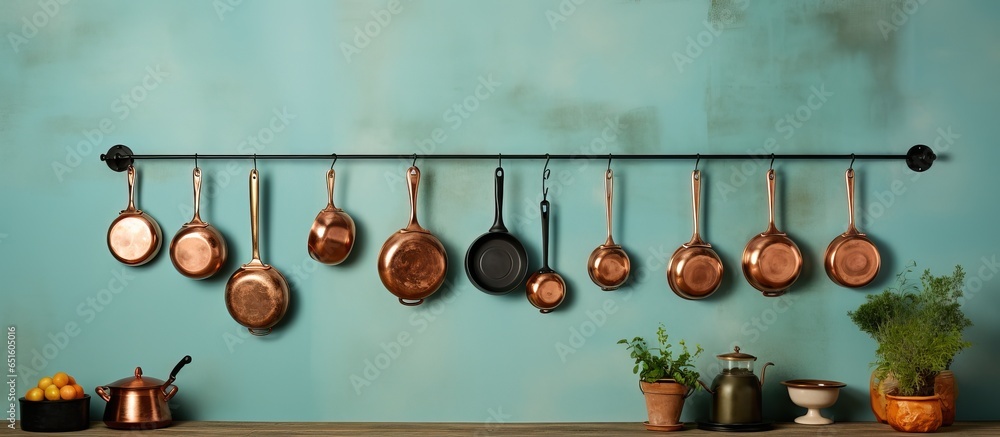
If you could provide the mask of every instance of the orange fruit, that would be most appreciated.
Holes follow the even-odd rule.
[[[51,400],[56,400],[60,399],[61,395],[60,389],[54,385],[49,385],[45,390],[44,394],[46,399]]]
[[[74,387],[69,385],[65,385],[59,390],[61,399],[66,400],[71,400],[76,398],[77,392]]]
[[[68,383],[69,385],[73,385],[77,383],[74,377],[70,375],[68,375]]]
[[[56,385],[60,389],[69,383],[69,376],[64,372],[57,372],[52,378],[52,383]]]
[[[53,381],[51,377],[44,377],[39,380],[37,387],[43,390],[44,390],[49,386],[53,384]]]
[[[83,387],[80,385],[75,383],[70,386],[74,388],[74,389],[76,393],[76,397],[75,398],[79,399],[84,397],[85,393]]]
[[[44,399],[44,391],[39,388],[35,387],[30,389],[29,389],[25,396],[26,400],[31,401],[40,401]]]

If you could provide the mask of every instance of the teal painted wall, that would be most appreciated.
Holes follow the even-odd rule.
[[[382,1],[255,1],[69,2],[3,1],[0,61],[0,276],[3,280],[0,320],[16,327],[20,375],[69,371],[90,390],[143,368],[161,379],[185,353],[195,359],[178,377],[179,394],[172,403],[178,418],[200,420],[403,421],[518,421],[643,421],[643,401],[619,337],[652,336],[661,321],[672,335],[706,347],[698,366],[711,379],[716,355],[738,345],[776,366],[767,374],[765,415],[786,421],[800,414],[778,382],[790,378],[828,378],[848,383],[832,415],[838,420],[871,420],[866,391],[875,344],[852,325],[845,313],[885,286],[910,258],[942,275],[961,263],[969,273],[965,310],[976,324],[966,335],[975,345],[957,358],[959,420],[995,420],[998,305],[996,172],[1000,62],[1000,3],[981,1],[689,1],[436,1],[389,3]],[[222,295],[228,275],[250,258],[247,182],[250,161],[202,161],[207,176],[202,215],[225,233],[232,254],[223,274],[196,282],[176,274],[164,251],[146,267],[128,268],[116,263],[104,245],[107,227],[126,203],[125,174],[110,172],[98,155],[119,142],[143,153],[758,153],[900,153],[915,143],[931,144],[942,157],[927,174],[914,174],[901,162],[858,162],[860,225],[881,247],[884,267],[876,283],[861,292],[835,287],[822,271],[821,253],[846,226],[843,173],[849,162],[779,161],[778,225],[798,242],[808,261],[802,277],[785,299],[765,299],[741,277],[738,261],[744,245],[766,222],[764,160],[701,162],[705,175],[703,231],[724,259],[727,275],[720,292],[705,301],[681,301],[666,286],[663,272],[670,253],[690,237],[689,180],[693,162],[616,162],[616,236],[633,257],[635,278],[627,289],[606,294],[590,283],[584,269],[588,254],[604,240],[603,160],[552,161],[553,265],[568,281],[571,296],[556,313],[540,316],[519,292],[496,298],[471,287],[461,267],[466,247],[492,223],[492,162],[417,162],[424,174],[419,203],[421,223],[439,235],[451,256],[450,285],[420,308],[401,307],[379,283],[374,265],[382,241],[407,221],[403,161],[340,161],[336,199],[358,222],[359,244],[345,266],[320,266],[306,255],[306,236],[315,214],[325,205],[325,161],[259,161],[263,182],[263,256],[291,280],[293,305],[284,323],[268,338],[249,338],[226,312]],[[158,219],[168,239],[190,216],[192,161],[139,162],[138,205]],[[507,162],[506,218],[538,268],[540,236],[537,208],[542,161]],[[690,398],[684,419],[707,418],[709,395]],[[91,407],[96,419],[104,404],[96,398]]]

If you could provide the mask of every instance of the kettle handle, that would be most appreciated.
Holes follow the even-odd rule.
[[[107,388],[103,386],[99,386],[95,388],[95,392],[104,400],[107,402],[110,402],[110,396],[105,389]]]
[[[177,392],[178,388],[174,385],[169,385],[170,390],[162,389],[165,400],[164,398],[165,401],[169,401]]]

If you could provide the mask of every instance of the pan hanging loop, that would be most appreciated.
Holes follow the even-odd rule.
[[[499,154],[498,152],[498,168],[502,168],[502,154]]]
[[[542,187],[543,195],[543,200],[547,200],[548,189],[546,185],[546,181],[549,177],[551,172],[548,168],[549,163],[550,159],[550,156],[547,152],[545,155],[546,159],[545,164],[543,168]]]
[[[333,160],[331,164],[330,170],[333,170],[336,162],[337,162],[338,158],[337,154],[335,153],[332,154]]]
[[[257,170],[256,159],[256,154],[253,154],[253,158],[254,170]]]
[[[609,153],[608,157],[608,161],[607,172],[611,172],[611,168],[612,154]]]
[[[694,172],[697,172],[698,170],[699,165],[700,161],[700,154],[696,154],[696,163],[694,168]]]
[[[199,167],[198,166],[198,155],[199,154],[195,153],[194,158],[195,168]]]
[[[417,159],[417,154],[413,154],[412,157],[411,167],[415,167],[415,163]]]
[[[849,168],[849,170],[853,170],[853,165],[855,161],[856,157],[854,153],[852,153],[851,156],[851,160]]]
[[[775,154],[772,153],[770,157],[771,158],[770,163],[769,170],[773,170],[773,166],[775,159]]]

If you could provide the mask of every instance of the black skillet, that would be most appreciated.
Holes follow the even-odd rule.
[[[470,246],[465,257],[465,269],[470,282],[477,288],[489,294],[506,294],[519,286],[526,276],[528,263],[526,251],[517,238],[510,234],[504,224],[502,215],[503,203],[503,181],[504,173],[502,167],[498,167],[495,172],[495,222],[488,232],[478,237]]]

